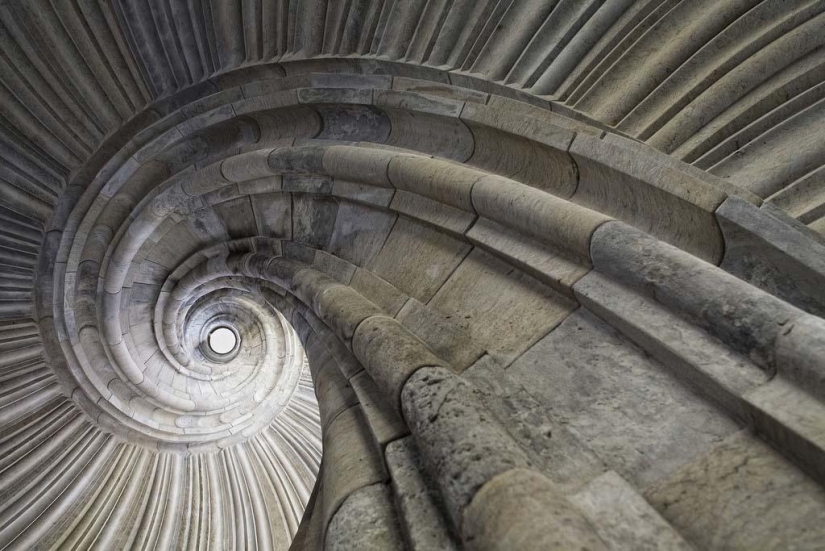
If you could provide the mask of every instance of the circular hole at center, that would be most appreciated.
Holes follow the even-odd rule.
[[[217,354],[226,354],[232,351],[235,347],[237,343],[237,339],[233,331],[225,327],[220,327],[210,332],[208,339],[208,344],[211,350]]]

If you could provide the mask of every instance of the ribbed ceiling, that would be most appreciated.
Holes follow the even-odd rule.
[[[822,361],[821,235],[825,230],[825,3],[820,1],[532,0],[0,0],[0,549],[286,549],[297,533],[296,548],[357,548],[370,540],[381,549],[451,549],[525,540],[540,547],[567,530],[594,548],[617,546],[588,496],[594,482],[618,484],[674,547],[709,544],[702,524],[670,504],[684,477],[702,479],[731,440],[774,463],[776,480],[799,480],[797,493],[818,504],[822,471]],[[606,420],[578,422],[556,393],[524,413],[527,391],[513,390],[506,371],[528,388],[530,354],[564,361],[594,380],[607,373],[593,342],[638,385],[631,401],[615,380],[617,407],[604,396],[588,407],[613,420],[630,407],[624,443],[613,445]],[[484,491],[498,476],[542,489],[576,511],[558,530],[530,531],[558,519],[546,502],[518,518],[539,520],[503,535],[491,512],[533,503]],[[209,348],[209,335],[219,327],[232,331],[238,345],[224,355]],[[553,430],[511,423],[549,410]],[[492,384],[514,413],[467,387]],[[563,371],[549,370],[565,393],[583,391]],[[632,409],[649,395],[651,413]],[[748,429],[763,436],[776,451],[758,444]],[[447,413],[426,409],[441,400]]]

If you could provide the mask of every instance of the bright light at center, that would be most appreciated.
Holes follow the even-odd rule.
[[[224,327],[220,327],[211,332],[208,339],[209,346],[212,351],[218,354],[226,354],[230,352],[235,348],[237,341],[235,334],[229,329]]]

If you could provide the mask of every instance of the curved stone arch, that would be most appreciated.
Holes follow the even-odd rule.
[[[806,137],[817,129],[793,113],[817,113],[816,68],[816,6],[787,5],[773,22],[767,2],[744,14],[727,2],[703,12],[699,3],[671,11],[707,22],[708,47],[692,56],[690,45],[664,49],[637,77],[647,92],[634,98],[609,84],[656,38],[681,36],[664,3],[558,4],[516,1],[507,11],[471,3],[329,3],[309,1],[282,10],[273,43],[263,20],[272,4],[227,2],[215,8],[223,18],[208,38],[195,18],[190,28],[165,9],[149,20],[137,4],[0,7],[4,28],[58,25],[53,41],[75,45],[48,58],[72,62],[56,87],[77,86],[89,96],[79,104],[39,110],[14,73],[0,102],[29,109],[10,114],[24,131],[11,137],[10,161],[44,182],[42,190],[18,179],[10,190],[14,234],[40,242],[40,222],[48,221],[33,300],[10,293],[2,316],[35,318],[59,383],[89,412],[103,396],[87,396],[74,361],[61,365],[76,346],[104,362],[123,334],[118,327],[134,253],[166,232],[150,230],[152,219],[175,220],[195,201],[214,211],[243,196],[247,201],[286,196],[312,210],[313,194],[351,209],[354,217],[380,212],[397,217],[382,246],[405,248],[389,240],[400,220],[471,247],[447,280],[497,283],[487,297],[499,298],[527,283],[568,306],[546,317],[548,332],[515,351],[497,356],[493,340],[517,335],[478,315],[483,300],[470,292],[452,306],[432,301],[446,283],[424,296],[399,291],[399,275],[372,273],[362,259],[301,237],[212,236],[197,245],[222,248],[213,255],[275,255],[267,266],[302,268],[278,287],[242,276],[244,261],[215,285],[251,311],[271,308],[287,316],[305,345],[314,382],[304,370],[296,391],[301,397],[277,425],[221,452],[206,445],[189,457],[127,445],[79,419],[45,366],[27,372],[29,361],[41,353],[35,323],[2,330],[25,344],[0,361],[16,377],[4,397],[3,421],[46,416],[49,431],[64,431],[49,445],[33,435],[35,421],[3,442],[37,452],[5,470],[16,485],[51,465],[70,465],[55,487],[67,490],[51,509],[39,502],[23,515],[27,493],[19,489],[1,512],[3,544],[115,545],[216,547],[283,546],[297,529],[296,545],[359,545],[368,525],[384,546],[525,548],[585,542],[595,548],[625,544],[610,529],[618,520],[659,545],[704,542],[711,532],[667,504],[684,479],[712,480],[717,471],[706,464],[756,456],[796,487],[790,494],[803,512],[815,512],[818,487],[746,433],[730,434],[745,424],[821,484],[822,359],[821,241],[770,205],[769,199],[817,228],[817,150],[802,148],[793,167],[748,181],[756,173],[739,160],[759,151],[770,165],[787,136]],[[573,436],[563,425],[577,423],[576,408],[542,386],[533,361],[549,349],[560,361],[544,363],[564,388],[585,401],[591,391],[566,378],[565,369],[580,370],[625,398],[644,389],[662,422],[672,418],[697,434],[657,432],[648,448],[631,431],[652,429],[631,404],[621,403],[628,440],[653,453],[651,483],[627,448],[605,449],[604,401],[591,402]],[[624,370],[633,391],[575,356],[593,342],[610,349],[618,366],[629,356],[643,368]],[[543,411],[513,404],[534,394],[556,415],[550,436],[517,420]],[[394,380],[390,350],[404,346],[429,360]],[[207,259],[179,254],[158,287],[173,294],[175,280]],[[73,342],[62,323],[77,300],[85,342]],[[314,500],[306,476],[318,469],[320,444],[311,427],[322,431],[326,452]],[[23,280],[34,273],[33,255],[4,251],[4,261],[19,264]],[[111,487],[129,504],[155,497],[130,528],[131,509],[108,498]],[[20,67],[20,32],[3,43],[5,64]],[[81,66],[96,54],[88,33],[112,47],[85,77]],[[92,414],[98,425],[117,435],[127,420]],[[763,80],[754,69],[768,57],[785,71]],[[754,89],[738,99],[727,83],[740,76]],[[679,79],[712,68],[712,76],[689,87]],[[148,73],[144,61],[163,50],[173,53]],[[806,517],[782,524],[769,529],[787,537]],[[696,109],[705,128],[677,125]],[[617,502],[639,506],[640,516],[621,517]],[[576,455],[572,463],[543,457],[555,449]],[[679,157],[729,177],[729,181],[677,161]],[[140,354],[128,344],[116,350],[124,362]],[[312,382],[322,410],[316,419],[310,411]],[[763,34],[753,39],[743,28],[761,21]],[[163,317],[153,316],[154,335],[165,334]],[[385,402],[400,392],[401,407],[392,412]],[[356,52],[365,57],[300,59]],[[209,509],[210,521],[199,524],[194,512]],[[598,113],[611,127],[569,107]],[[681,437],[685,442],[681,454],[666,446]],[[796,99],[771,111],[784,92]],[[675,77],[656,76],[676,62]],[[362,22],[375,40],[357,37]],[[784,502],[764,490],[756,499]],[[35,79],[39,65],[20,74]],[[276,52],[295,59],[269,61]],[[353,134],[362,143],[338,143]],[[420,491],[435,500],[421,505]]]
[[[221,194],[220,188],[277,176],[284,171],[293,176],[312,178],[322,175],[338,181],[341,177],[358,185],[389,186],[396,190],[426,198],[452,210],[442,211],[442,219],[434,219],[430,216],[417,217],[414,211],[400,211],[405,215],[448,233],[456,232],[449,215],[461,216],[461,212],[487,215],[487,225],[506,223],[511,233],[525,232],[531,240],[541,242],[544,247],[561,246],[565,252],[577,256],[583,269],[578,278],[593,264],[592,251],[598,250],[600,243],[591,243],[591,235],[611,219],[574,204],[532,191],[530,187],[501,177],[488,176],[474,168],[466,168],[426,157],[418,157],[405,153],[370,149],[365,143],[360,146],[316,144],[311,141],[294,148],[278,148],[253,151],[225,159],[203,168],[202,172],[184,173],[147,202],[141,202],[141,210],[160,223],[165,213],[186,214],[179,207],[191,204],[185,190]],[[345,346],[355,335],[361,323],[369,323],[355,313],[345,310],[330,314],[315,297],[324,291],[315,288],[321,280],[351,299],[355,291],[344,292],[345,286],[293,261],[288,261],[277,271],[280,277],[276,281],[303,300],[305,316],[307,304],[314,309],[314,315],[320,320],[326,318],[338,331],[338,337],[343,337]],[[249,268],[259,263],[254,256],[235,257],[231,265],[216,257],[202,264],[222,277],[233,274],[255,277],[261,277],[261,268]],[[425,364],[446,365],[431,353],[421,341],[384,314],[374,305],[364,310],[374,315],[377,321],[383,320],[397,329],[383,329],[404,342],[404,334],[422,350],[421,354],[431,354]],[[148,226],[133,237],[126,233],[112,254],[117,266],[129,264],[128,256],[118,256],[117,250],[136,251],[135,247],[129,245],[128,239],[143,239],[151,234]],[[374,352],[381,360],[372,362],[363,350],[354,357],[369,370],[370,364],[376,369],[393,362],[381,357],[381,352]],[[389,383],[379,375],[379,392],[400,394],[405,378]],[[627,235],[635,235],[632,229],[618,224],[609,232],[605,226],[606,241]],[[324,497],[334,503],[324,505],[325,525],[331,521],[343,498]],[[561,291],[572,295],[576,278],[565,281],[560,278],[546,277]],[[469,504],[466,499],[458,504],[451,504],[452,517],[458,526],[463,526],[463,508]],[[453,167],[448,177],[426,178],[427,171],[415,170],[423,163],[433,165],[438,169],[431,173],[439,174]],[[304,274],[310,287],[304,287],[284,278],[284,273]],[[168,196],[173,198],[173,210],[152,208],[152,202],[163,204]],[[399,347],[399,341],[386,337],[377,341],[385,347]],[[510,477],[529,477],[537,485],[540,478],[519,471],[506,475]],[[114,277],[116,282],[124,279],[124,269],[116,270]],[[418,417],[415,410],[406,411],[407,422]],[[506,260],[519,260],[501,251],[496,251]],[[526,195],[526,200],[515,204],[512,198]],[[718,268],[712,277],[724,280],[722,273]],[[500,449],[511,449],[512,443],[499,444]],[[676,259],[693,263],[687,254]],[[718,392],[712,385],[707,389],[710,396]],[[203,283],[202,279],[195,278],[188,286]],[[769,335],[766,343],[756,343],[761,347],[768,346],[772,339]],[[728,403],[735,416],[743,413]],[[653,249],[668,251],[668,247],[660,244]],[[107,287],[104,281],[104,288],[115,292],[117,284]],[[441,382],[446,375],[430,374]],[[334,310],[335,298],[328,298],[328,303]],[[445,385],[457,380],[450,374]],[[507,433],[499,433],[497,437],[507,439]],[[170,296],[177,292],[175,287],[169,289]],[[348,298],[342,298],[344,304],[352,304]],[[720,327],[718,331],[729,331],[730,327]],[[322,428],[327,424],[323,420],[325,415],[322,409]],[[429,459],[430,464],[438,464],[438,460]],[[177,273],[186,282],[186,274]],[[765,369],[771,369],[771,365],[764,363]],[[414,368],[430,368],[421,364]],[[104,304],[104,318],[107,307],[113,308]],[[449,499],[449,491],[442,488]],[[473,538],[472,532],[464,538]],[[502,537],[492,533],[491,538]],[[279,243],[282,250],[286,242]],[[185,191],[182,196],[176,189]],[[689,310],[688,304],[681,308]],[[630,255],[626,251],[622,258]],[[381,331],[381,323],[376,330]],[[323,384],[323,379],[316,384]]]

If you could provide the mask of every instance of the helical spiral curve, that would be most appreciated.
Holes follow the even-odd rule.
[[[822,2],[516,1],[52,1],[0,2],[0,137],[3,155],[0,176],[0,549],[461,549],[782,548],[789,542],[811,550],[821,541],[825,472],[825,321],[821,121],[823,13]],[[224,355],[209,348],[209,334],[228,328],[238,344]]]

